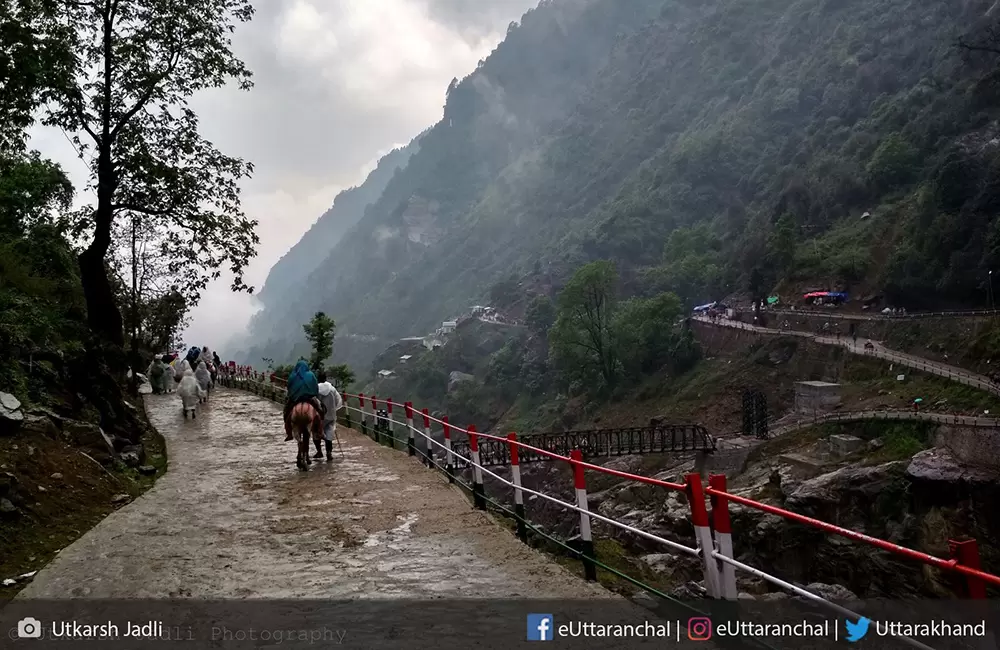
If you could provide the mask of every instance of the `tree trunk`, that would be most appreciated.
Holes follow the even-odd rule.
[[[87,306],[87,321],[92,332],[101,339],[120,347],[124,347],[123,321],[108,278],[103,254],[92,245],[77,257],[81,273],[81,278]]]

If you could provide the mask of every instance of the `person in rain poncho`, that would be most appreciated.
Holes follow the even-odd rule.
[[[211,383],[211,377],[205,361],[200,361],[194,375],[199,385],[199,387],[205,394],[207,396]]]
[[[189,365],[192,369],[197,367],[197,363],[200,357],[201,351],[197,346],[192,346],[188,351],[184,359]]]
[[[163,383],[165,392],[171,392],[176,388],[175,372],[175,368],[173,364],[173,358],[169,355],[163,355],[161,359],[164,365],[164,378]]]
[[[166,392],[166,386],[165,382],[166,376],[166,367],[161,358],[154,358],[147,371],[147,375],[150,383],[153,394],[160,394]]]
[[[183,375],[178,390],[186,417],[188,411],[191,411],[193,418],[199,401],[204,394],[200,387],[194,373],[185,360]]]
[[[336,424],[337,412],[342,408],[344,403],[342,397],[333,385],[329,383],[325,371],[320,371],[318,375],[318,392],[319,398],[325,409],[324,422],[324,437],[327,462],[332,461],[332,445],[336,432]],[[317,453],[313,458],[321,458],[322,454],[319,448],[319,441],[316,441]]]
[[[315,407],[320,416],[324,418],[324,409],[322,403],[319,399],[318,382],[315,375],[309,368],[308,363],[304,360],[299,360],[289,377],[287,381],[287,398],[284,410],[284,420],[286,432],[286,441],[293,439],[291,428],[290,417],[292,409],[296,404],[303,402],[309,402]]]

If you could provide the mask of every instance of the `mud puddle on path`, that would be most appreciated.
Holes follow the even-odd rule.
[[[21,594],[21,598],[70,597],[113,598],[327,598],[452,597],[609,598],[613,595],[576,577],[518,541],[483,514],[472,509],[458,490],[405,454],[382,447],[351,430],[339,428],[342,452],[335,447],[334,462],[314,461],[309,472],[296,471],[294,443],[284,442],[280,406],[245,393],[220,387],[194,420],[184,420],[177,394],[146,397],[150,419],[167,440],[170,462],[167,474],[144,496],[113,514],[62,553]]]

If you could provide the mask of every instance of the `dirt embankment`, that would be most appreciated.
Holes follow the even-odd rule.
[[[164,439],[147,421],[139,401],[126,407],[132,409],[141,428],[134,436],[138,444],[123,438],[104,436],[96,423],[63,418],[50,411],[25,408],[25,423],[14,431],[8,426],[0,436],[0,582],[0,602],[11,599],[32,580],[21,576],[40,570],[67,547],[112,512],[128,503],[150,487],[165,470],[167,462]]]

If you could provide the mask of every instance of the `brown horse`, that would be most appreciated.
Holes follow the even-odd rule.
[[[296,464],[300,470],[307,471],[311,460],[309,454],[310,428],[314,439],[321,440],[323,435],[322,424],[319,413],[313,405],[307,402],[303,402],[295,405],[292,409],[289,419],[293,436],[297,444],[298,450]]]

